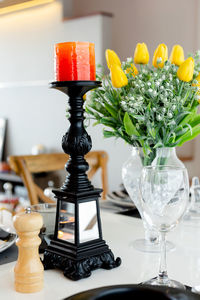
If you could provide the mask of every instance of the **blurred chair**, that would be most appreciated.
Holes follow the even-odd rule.
[[[27,189],[31,205],[39,203],[39,200],[46,203],[56,202],[44,195],[43,190],[34,182],[33,175],[39,173],[56,171],[60,170],[64,170],[64,167],[69,158],[69,155],[62,153],[52,153],[48,154],[31,155],[17,156],[9,156],[9,163],[12,170],[22,178],[24,184]],[[108,191],[107,168],[108,154],[104,151],[90,151],[85,157],[89,165],[88,177],[91,181],[91,179],[100,168],[101,170],[101,179],[103,192],[102,193],[102,199],[105,199]]]

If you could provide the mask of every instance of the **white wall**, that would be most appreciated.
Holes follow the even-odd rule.
[[[173,45],[178,43],[182,45],[187,53],[189,51],[193,51],[196,47],[198,13],[197,8],[198,0],[117,0],[74,0],[74,14],[78,14],[89,13],[97,11],[104,11],[113,13],[114,17],[113,18],[112,29],[113,33],[112,38],[112,46],[117,52],[122,59],[133,55],[135,47],[138,42],[146,42],[150,51],[151,57],[157,45],[162,42],[167,44],[170,50]]]

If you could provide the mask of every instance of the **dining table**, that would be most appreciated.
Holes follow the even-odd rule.
[[[62,271],[55,269],[44,271],[44,287],[40,292],[29,294],[17,293],[14,288],[14,268],[16,263],[17,255],[10,263],[9,259],[0,265],[0,299],[5,300],[23,300],[27,299],[32,300],[61,300],[80,292],[100,287],[127,284],[139,284],[157,275],[159,268],[159,252],[153,253],[143,252],[135,249],[132,244],[134,240],[144,237],[144,230],[141,218],[119,211],[120,212],[101,208],[101,218],[103,237],[116,257],[120,257],[122,261],[120,266],[111,270],[99,269],[93,271],[90,277],[76,281],[72,281],[63,275]],[[200,221],[194,223],[183,220],[171,231],[167,235],[167,240],[172,242],[175,246],[173,250],[167,252],[167,268],[169,277],[179,281],[185,285],[191,287],[200,285]],[[9,249],[4,252],[0,253],[0,260],[3,255],[5,258]]]

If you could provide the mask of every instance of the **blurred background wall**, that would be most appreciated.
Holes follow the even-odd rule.
[[[159,43],[166,43],[170,52],[173,45],[178,43],[184,47],[185,53],[197,50],[200,46],[199,34],[200,26],[200,6],[198,0],[119,0],[65,0],[54,2],[50,4],[0,16],[0,116],[8,118],[8,126],[6,144],[6,156],[13,154],[29,154],[34,144],[43,144],[48,152],[55,151],[61,151],[61,138],[70,125],[65,117],[66,102],[66,96],[56,91],[49,89],[48,83],[54,80],[53,64],[54,43],[68,41],[88,41],[95,42],[96,62],[105,64],[104,53],[107,47],[114,49],[122,60],[134,54],[134,48],[138,42],[146,42],[152,56],[155,49]],[[109,155],[109,164],[108,169],[110,190],[118,189],[121,182],[121,166],[130,154],[131,148],[120,140],[109,139],[105,140],[102,136],[102,127],[93,127],[91,123],[87,130],[93,139],[93,149],[106,150]],[[194,155],[194,160],[185,163],[191,176],[200,174],[199,166],[200,162],[198,154],[200,147],[200,137],[177,151],[183,155],[189,156]],[[111,13],[106,15],[99,12]],[[95,185],[99,184],[98,177]]]

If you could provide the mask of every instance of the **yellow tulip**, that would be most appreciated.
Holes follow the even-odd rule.
[[[107,49],[105,52],[106,60],[108,68],[109,68],[110,70],[113,65],[119,65],[117,66],[121,67],[121,62],[118,56],[113,50]]]
[[[138,74],[138,70],[134,64],[131,64],[131,67],[127,68],[125,72],[127,74],[132,73],[130,74],[134,77]]]
[[[149,61],[149,54],[148,49],[145,43],[138,43],[136,46],[134,54],[134,63],[137,64],[147,64]]]
[[[177,77],[182,81],[187,82],[191,81],[193,77],[194,67],[194,59],[191,57],[190,57],[186,59],[180,66],[177,71]]]
[[[164,62],[168,59],[168,49],[166,45],[165,44],[161,44],[159,45],[158,46],[156,50],[155,50],[152,63],[154,67],[159,68],[157,67],[162,68],[164,66]],[[158,58],[159,59],[161,59],[161,62],[157,63]]]
[[[184,62],[184,52],[183,48],[179,45],[174,45],[172,49],[171,56],[170,54],[170,59],[171,63],[176,65],[179,66]]]
[[[112,65],[110,71],[111,79],[113,87],[118,88],[120,88],[127,85],[128,84],[128,80],[125,74],[122,69],[119,65]]]

